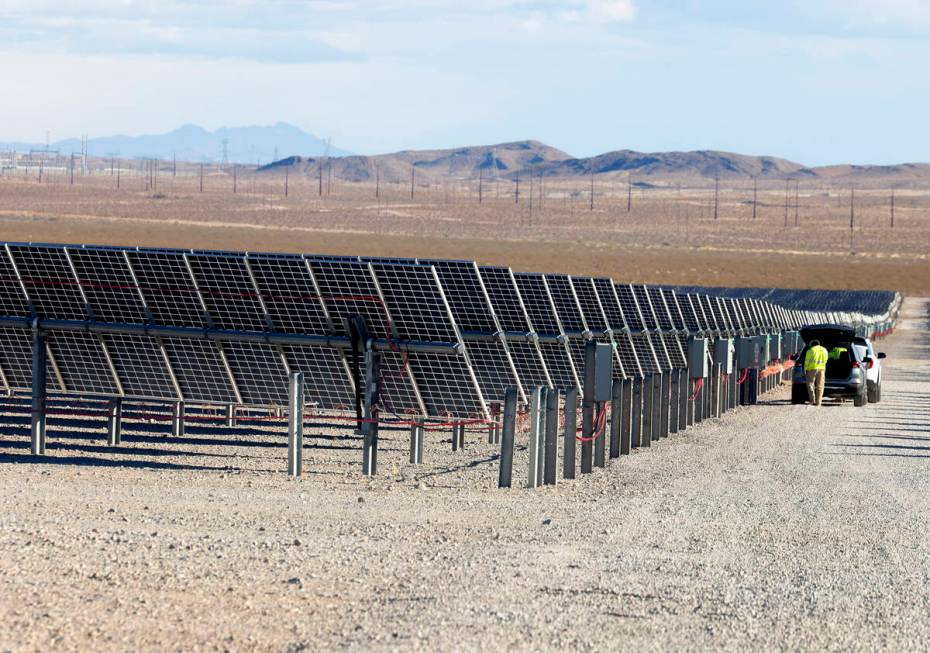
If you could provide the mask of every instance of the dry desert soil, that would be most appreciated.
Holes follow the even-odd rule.
[[[384,432],[380,475],[368,481],[360,475],[359,441],[346,431],[323,423],[309,426],[303,478],[285,476],[285,438],[279,425],[256,423],[231,429],[192,424],[184,438],[167,438],[163,424],[128,422],[121,447],[106,447],[102,421],[79,416],[53,418],[47,457],[30,456],[26,420],[8,401],[0,418],[0,651],[582,650],[913,649],[928,647],[930,486],[930,394],[928,300],[911,298],[905,302],[903,325],[879,347],[887,352],[883,402],[862,408],[830,402],[822,408],[789,405],[785,387],[767,394],[759,406],[738,409],[610,463],[606,469],[544,489],[525,490],[526,435],[519,436],[514,489],[498,490],[496,450],[480,432],[469,433],[464,451],[451,452],[448,432],[429,432],[424,466],[408,464],[406,432]]]

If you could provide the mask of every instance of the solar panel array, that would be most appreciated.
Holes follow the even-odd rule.
[[[0,379],[6,391],[31,388],[32,328],[46,332],[50,391],[172,401],[252,405],[285,405],[289,372],[304,372],[308,402],[326,411],[354,408],[355,392],[349,321],[363,318],[373,345],[382,355],[382,404],[390,413],[434,417],[488,417],[491,402],[500,402],[507,388],[516,387],[525,402],[532,386],[582,387],[585,345],[590,339],[614,345],[614,379],[629,379],[684,367],[688,336],[728,336],[794,328],[827,315],[779,305],[753,295],[679,291],[614,283],[611,279],[553,274],[515,273],[507,267],[480,266],[472,261],[396,259],[16,243],[6,243],[0,257]],[[894,299],[883,306],[886,315],[895,309]],[[886,296],[869,295],[869,306]]]

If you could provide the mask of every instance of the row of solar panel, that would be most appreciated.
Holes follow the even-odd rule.
[[[891,291],[760,288],[704,287],[682,286],[673,288],[679,293],[695,293],[738,298],[753,298],[778,304],[787,308],[809,311],[820,314],[823,322],[832,322],[841,319],[837,314],[860,314],[863,318],[886,315],[901,300],[900,293]]]
[[[404,260],[201,251],[6,243],[0,259],[0,316],[59,322],[48,331],[49,375],[53,389],[66,392],[174,400],[265,405],[286,402],[288,372],[304,371],[308,398],[323,409],[349,409],[354,399],[354,385],[344,343],[335,347],[327,338],[348,336],[347,318],[362,315],[371,334],[384,344],[383,403],[392,412],[432,416],[487,416],[489,402],[500,400],[508,387],[517,386],[524,401],[532,386],[581,387],[585,340],[592,338],[615,345],[615,377],[628,378],[684,366],[687,333],[728,334],[798,326],[805,316],[761,301],[678,294],[669,290],[614,283],[611,279],[513,272],[508,268],[480,266],[470,261]],[[8,326],[0,331],[0,379],[7,388],[30,388],[31,344],[29,331]],[[320,336],[317,343],[273,343],[269,334]],[[178,330],[152,335],[115,328],[158,325]],[[60,328],[76,324],[115,327],[77,331]]]

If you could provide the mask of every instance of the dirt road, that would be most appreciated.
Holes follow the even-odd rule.
[[[607,470],[545,490],[496,490],[494,450],[473,433],[464,452],[451,453],[448,433],[430,434],[423,468],[406,464],[406,433],[386,434],[379,477],[370,483],[360,478],[358,441],[329,429],[312,429],[305,456],[308,474],[296,482],[285,477],[283,437],[267,428],[241,427],[232,432],[193,426],[182,442],[162,437],[163,425],[135,425],[117,451],[107,449],[99,421],[52,422],[47,460],[31,458],[23,420],[0,430],[0,650],[320,650],[333,649],[512,650],[569,649],[924,648],[929,640],[930,523],[930,337],[926,300],[908,299],[903,327],[879,348],[888,352],[883,403],[864,408],[791,406],[783,389],[757,407],[739,410],[614,463]],[[525,459],[518,457],[516,486],[525,479]]]

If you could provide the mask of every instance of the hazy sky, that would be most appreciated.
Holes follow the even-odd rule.
[[[84,133],[95,136],[160,132],[191,122],[210,128],[287,121],[355,152],[368,153],[536,138],[579,156],[624,148],[650,151],[703,148],[782,156],[808,163],[930,161],[930,0],[409,0],[202,0],[0,0],[0,140],[44,141],[47,129],[55,140]]]

